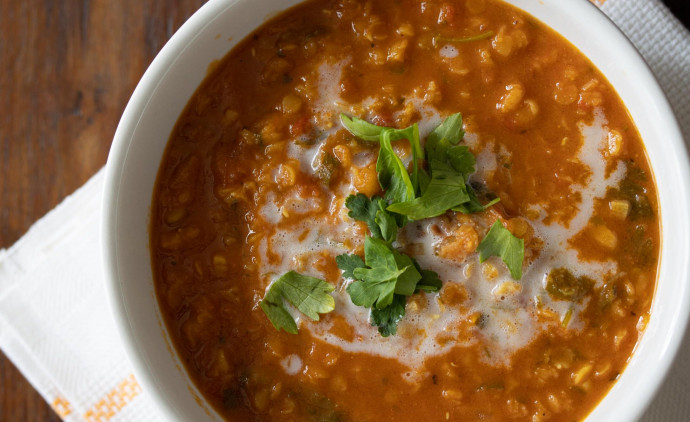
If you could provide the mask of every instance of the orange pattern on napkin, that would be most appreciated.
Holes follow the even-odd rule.
[[[127,378],[120,383],[103,398],[96,403],[93,407],[84,414],[84,417],[87,422],[104,422],[109,420],[113,417],[128,403],[143,391],[132,373]]]

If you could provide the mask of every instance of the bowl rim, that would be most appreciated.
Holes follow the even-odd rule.
[[[244,0],[209,0],[190,16],[171,37],[156,55],[137,84],[124,110],[116,129],[106,163],[104,188],[101,213],[101,254],[105,272],[107,298],[121,343],[130,362],[137,381],[152,399],[154,406],[168,421],[180,420],[173,403],[167,398],[163,389],[152,373],[149,365],[140,353],[141,341],[135,334],[128,316],[129,312],[120,278],[118,248],[116,242],[118,229],[117,220],[117,206],[124,169],[123,165],[142,115],[161,81],[178,59],[209,23],[226,9]],[[211,406],[205,405],[204,410],[215,413]],[[167,327],[163,325],[160,329],[167,332]]]
[[[106,165],[104,191],[101,214],[101,250],[105,273],[107,297],[122,345],[132,365],[137,378],[156,406],[167,419],[177,420],[179,416],[153,375],[140,350],[142,341],[134,333],[120,277],[120,266],[118,252],[118,224],[117,205],[120,197],[125,160],[144,111],[147,107],[161,80],[184,52],[211,21],[231,7],[250,0],[210,0],[189,18],[171,38],[156,56],[137,85],[123,113],[115,134]],[[577,0],[562,1],[562,8],[570,10],[574,13],[583,13],[593,20],[591,25],[622,49],[617,54],[624,54],[626,59],[639,64],[631,70],[635,78],[639,78],[654,99],[660,120],[658,124],[666,127],[673,134],[668,141],[679,162],[678,175],[686,184],[678,199],[686,210],[690,208],[690,165],[688,161],[688,149],[683,139],[680,128],[667,98],[648,65],[633,44],[611,20],[596,6],[590,3]],[[623,420],[633,420],[640,417],[651,402],[658,391],[667,375],[684,339],[690,313],[690,290],[684,286],[677,299],[678,305],[671,320],[674,326],[662,349],[663,354],[655,366],[656,370],[646,378],[646,393],[634,400],[628,400],[618,415]],[[617,382],[585,420],[590,419],[621,382]],[[690,262],[685,261],[680,277],[687,281],[690,270]],[[522,9],[519,5],[540,0],[513,0],[508,2]],[[684,250],[690,250],[690,239],[684,239]],[[690,233],[687,222],[681,228],[684,234]],[[669,247],[662,236],[662,248]],[[657,278],[653,310],[659,282]],[[294,5],[298,1],[291,1],[286,7]],[[557,31],[550,23],[543,23]],[[639,353],[635,349],[633,356]]]

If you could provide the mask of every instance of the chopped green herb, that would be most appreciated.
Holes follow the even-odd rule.
[[[402,254],[396,254],[389,244],[381,240],[367,237],[364,246],[366,267],[355,268],[352,272],[356,281],[350,284],[346,289],[355,305],[367,307],[375,306],[380,309],[384,308],[392,303],[394,293],[410,295],[414,292],[414,286],[421,277],[412,263],[401,258]],[[413,284],[410,290],[409,284]]]
[[[338,268],[343,271],[343,277],[348,278],[355,279],[354,270],[358,268],[365,268],[366,266],[363,260],[358,255],[352,254],[342,254],[335,258]]]
[[[408,256],[399,252],[395,249],[391,249],[394,256],[395,261],[398,268],[404,268],[404,272],[399,276],[396,284],[395,293],[407,296],[410,296],[415,293],[417,284],[421,280],[422,276],[419,271],[413,260]]]
[[[524,257],[524,240],[516,237],[497,220],[492,226],[486,236],[480,243],[477,249],[480,253],[480,262],[484,262],[490,256],[499,256],[507,266],[513,279],[518,280],[522,277],[522,265]]]
[[[446,154],[446,158],[453,168],[464,176],[465,180],[468,180],[470,174],[474,173],[475,169],[476,160],[473,154],[470,152],[468,147],[463,145],[457,145],[447,149]]]
[[[373,142],[379,142],[379,138],[382,131],[390,128],[378,126],[356,117],[350,117],[344,114],[340,114],[341,122],[346,129],[354,135],[363,140]]]
[[[392,246],[398,231],[409,221],[438,216],[450,210],[466,213],[483,211],[498,202],[498,197],[483,205],[469,182],[469,177],[475,171],[476,159],[467,146],[459,145],[464,135],[461,113],[456,113],[448,117],[430,133],[423,151],[416,123],[402,130],[378,126],[357,118],[341,115],[342,125],[361,140],[379,143],[379,154],[376,166],[379,182],[385,193],[383,198],[376,196],[369,198],[362,194],[352,195],[346,199],[349,216],[368,225],[371,235],[365,238],[365,261],[355,255],[341,255],[335,259],[345,278],[354,280],[346,289],[354,305],[372,308],[371,319],[384,337],[396,333],[398,321],[405,315],[405,298],[419,291],[436,292],[442,285],[437,273],[422,269],[412,258],[395,250]],[[498,255],[506,262],[513,278],[520,279],[524,254],[524,240],[516,238],[499,223],[500,229],[494,225],[478,248],[482,262],[490,255]],[[406,139],[410,142],[413,154],[413,169],[410,175],[392,147],[391,141]],[[426,157],[429,171],[419,168],[419,161]]]
[[[469,177],[475,170],[476,159],[467,146],[457,144],[461,141],[464,134],[461,115],[457,113],[448,117],[426,139],[426,149],[431,176],[429,182],[421,188],[422,195],[411,201],[391,204],[386,210],[404,215],[413,220],[435,217],[444,213],[449,209],[465,213],[479,212],[498,202],[498,198],[486,205],[482,205],[473,189],[468,183]]]
[[[375,196],[369,199],[365,194],[357,193],[359,194],[347,196],[345,203],[346,208],[350,210],[348,214],[353,219],[364,222],[368,225],[372,237],[385,240],[391,243],[397,234],[398,225],[394,218],[388,214],[385,208],[385,202],[382,197]]]
[[[319,156],[315,172],[315,176],[325,185],[329,185],[333,175],[337,169],[339,167],[340,163],[334,155],[329,153],[323,153]]]
[[[305,392],[301,390],[297,390],[289,393],[296,400],[298,408],[306,410],[307,417],[299,420],[306,422],[344,422],[347,420],[339,406],[334,403],[328,397],[316,392]]]
[[[422,276],[421,280],[417,283],[416,287],[416,291],[436,292],[440,290],[442,286],[442,282],[436,272],[428,270],[419,269],[419,265],[415,261],[415,265]]]
[[[474,190],[469,188],[467,191],[470,197],[469,201],[452,208],[453,211],[457,211],[466,214],[481,212],[489,208],[500,201],[500,198],[495,198],[487,203],[483,205],[479,200]]]
[[[629,241],[624,244],[624,249],[631,257],[631,264],[643,267],[647,267],[655,263],[657,258],[654,248],[654,244],[651,238],[647,233],[647,229],[645,224],[638,224],[633,228],[628,230],[628,234],[627,234]]]
[[[277,330],[283,329],[285,331],[292,334],[297,334],[298,331],[296,323],[288,311],[287,311],[282,303],[282,298],[279,296],[275,297],[276,302],[273,302],[268,299],[269,295],[267,294],[265,298],[260,302],[260,306],[263,311]]]
[[[561,326],[566,329],[569,323],[572,318],[573,310],[573,306],[569,307],[561,322]]]
[[[386,208],[389,211],[408,216],[411,220],[417,220],[434,217],[443,214],[448,210],[463,203],[468,202],[470,198],[467,192],[467,186],[463,175],[456,172],[444,163],[433,160],[432,163],[433,170],[431,180],[423,195],[410,201],[394,203]]]
[[[287,301],[294,306],[301,312],[315,321],[319,321],[319,314],[331,312],[335,307],[335,300],[329,293],[333,291],[335,287],[320,279],[302,275],[294,271],[290,271],[274,281],[268,289],[264,298],[260,303],[261,308],[277,330],[281,329],[293,334],[297,334],[297,326],[294,320],[283,304],[283,299]]]
[[[383,240],[366,237],[365,242],[365,262],[357,255],[344,254],[336,257],[336,263],[343,272],[343,277],[355,279],[346,289],[355,305],[371,308],[371,317],[372,325],[378,326],[380,334],[385,337],[396,333],[398,321],[405,315],[406,297],[420,291],[436,292],[441,288],[441,281],[435,271],[421,270],[417,262],[408,256],[395,250]]]
[[[408,173],[400,158],[395,153],[391,144],[390,131],[384,131],[381,136],[380,143],[380,149],[376,167],[380,184],[385,191],[385,199],[391,203],[404,202],[415,199],[415,191]]]
[[[459,112],[448,117],[428,135],[425,146],[429,159],[435,158],[440,161],[445,161],[446,157],[446,152],[450,147],[458,144],[464,136],[462,117]]]
[[[567,300],[577,302],[590,292],[593,288],[595,283],[591,278],[584,276],[576,277],[570,270],[563,268],[554,268],[548,274],[546,280],[546,290],[554,299]]]
[[[371,313],[371,321],[372,325],[377,326],[379,332],[383,337],[387,337],[391,335],[395,335],[397,331],[397,324],[405,316],[406,296],[395,294],[393,298],[393,302],[388,306],[382,309],[372,308]]]
[[[421,145],[418,127],[416,123],[404,129],[397,129],[379,126],[367,122],[356,117],[351,118],[341,113],[341,121],[344,127],[354,135],[363,140],[380,143],[382,149],[384,148],[383,143],[389,144],[393,141],[404,139],[408,140],[411,146],[413,154],[413,170],[410,182],[413,188],[414,194],[419,190],[420,177],[419,160],[424,160],[424,154]],[[379,166],[383,166],[380,155],[377,164],[377,171],[380,172]],[[383,182],[378,176],[383,188],[387,189]],[[392,153],[392,149],[388,146],[384,147]],[[386,157],[387,160],[392,161],[392,157]],[[386,141],[383,140],[385,136]],[[400,161],[396,155],[397,160]]]
[[[615,280],[608,280],[604,285],[600,291],[598,301],[600,310],[604,310],[606,308],[618,298],[618,289],[616,285]]]
[[[375,222],[378,226],[381,232],[382,239],[390,243],[394,241],[397,236],[398,228],[399,228],[398,223],[393,215],[383,209],[379,209],[376,213]]]
[[[647,189],[642,185],[647,179],[645,172],[633,163],[628,162],[626,176],[620,183],[619,187],[614,192],[613,197],[627,200],[631,204],[628,216],[632,221],[642,218],[648,218],[653,217],[654,212],[647,196]]]

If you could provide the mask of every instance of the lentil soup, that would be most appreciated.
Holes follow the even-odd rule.
[[[214,66],[176,123],[159,171],[152,206],[151,251],[157,297],[173,343],[192,380],[217,411],[229,421],[365,421],[472,420],[576,421],[585,419],[621,374],[645,328],[654,292],[660,245],[660,225],[656,190],[642,142],[623,104],[605,78],[572,45],[537,20],[497,0],[317,0],[304,3],[268,21]],[[365,306],[354,292],[378,271],[373,254],[376,244],[390,254],[395,275],[383,280],[391,287],[386,304],[384,292]],[[323,307],[310,311],[275,285],[311,283],[307,300],[318,296]],[[450,194],[424,200],[440,181],[457,180],[467,199],[439,208]],[[472,171],[459,171],[457,159],[438,164],[441,139],[468,163]],[[410,185],[405,201],[396,199],[396,176]],[[407,291],[401,286],[407,270],[419,275]],[[424,206],[421,212],[404,213],[398,202]],[[507,241],[494,248],[486,245],[499,237]],[[416,145],[424,146],[427,158],[421,157]]]

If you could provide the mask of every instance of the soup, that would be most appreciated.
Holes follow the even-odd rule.
[[[499,1],[321,0],[306,2],[267,22],[215,65],[178,120],[159,171],[152,205],[151,250],[158,301],[175,347],[192,380],[215,409],[229,421],[583,420],[619,378],[646,325],[655,285],[660,243],[657,195],[641,139],[623,104],[605,78],[571,45],[540,22]]]

